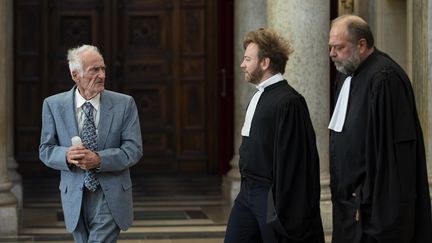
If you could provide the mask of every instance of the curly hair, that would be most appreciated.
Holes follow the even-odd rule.
[[[261,62],[265,57],[270,59],[270,69],[275,73],[279,73],[284,74],[286,64],[289,59],[289,56],[293,51],[289,42],[273,30],[264,28],[260,28],[255,31],[248,32],[244,37],[243,46],[245,50],[250,43],[255,43],[259,48],[258,54],[258,58]]]

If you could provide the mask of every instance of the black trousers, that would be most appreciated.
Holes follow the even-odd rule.
[[[224,243],[273,243],[277,242],[275,235],[271,227],[266,224],[267,196],[270,187],[271,186],[265,183],[248,179],[244,179],[242,183],[240,191],[235,201],[229,217]]]

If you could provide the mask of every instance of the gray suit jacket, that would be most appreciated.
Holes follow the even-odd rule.
[[[122,230],[126,230],[133,222],[132,187],[129,168],[138,162],[142,155],[142,144],[139,120],[136,105],[132,97],[122,94],[106,90],[101,93],[100,104],[100,119],[98,127],[98,153],[101,159],[100,171],[96,174],[107,201],[115,222]],[[69,91],[51,96],[44,100],[42,114],[42,127],[39,154],[40,160],[49,167],[61,171],[61,179],[59,188],[61,192],[61,198],[66,227],[71,233],[76,228],[80,213],[83,194],[84,171],[74,166],[69,169],[66,159],[66,153],[71,144],[71,138],[78,135],[78,126],[76,118],[76,110],[74,104],[74,95],[76,87]]]

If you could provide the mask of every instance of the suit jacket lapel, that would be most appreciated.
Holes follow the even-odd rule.
[[[68,125],[66,125],[68,134],[71,138],[74,136],[78,136],[79,134],[77,121],[76,117],[76,113],[74,95],[75,90],[76,86],[74,86],[70,91],[66,93],[62,102],[61,109],[61,118],[62,116],[64,120],[63,122]]]
[[[100,108],[100,116],[98,130],[98,149],[100,150],[104,149],[107,137],[112,123],[113,115],[113,110],[112,112],[113,107],[112,102],[110,98],[105,91],[101,93]]]

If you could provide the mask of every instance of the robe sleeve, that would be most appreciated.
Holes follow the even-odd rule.
[[[280,105],[277,111],[275,138],[273,172],[273,183],[268,202],[270,207],[274,207],[272,214],[268,215],[268,221],[278,233],[292,241],[289,242],[320,242],[322,232],[322,224],[320,214],[320,184],[319,159],[316,146],[315,134],[312,125],[306,103],[303,97],[297,97],[293,99],[288,99]],[[310,241],[311,237],[319,240]]]
[[[366,141],[366,175],[361,195],[361,214],[366,234],[370,235],[380,243],[401,242],[409,242],[413,235],[414,228],[416,189],[416,168],[419,163],[425,163],[425,161],[418,161],[417,146],[423,146],[423,141],[419,141],[417,134],[419,128],[412,89],[408,79],[393,70],[385,70],[376,75],[372,83]]]

